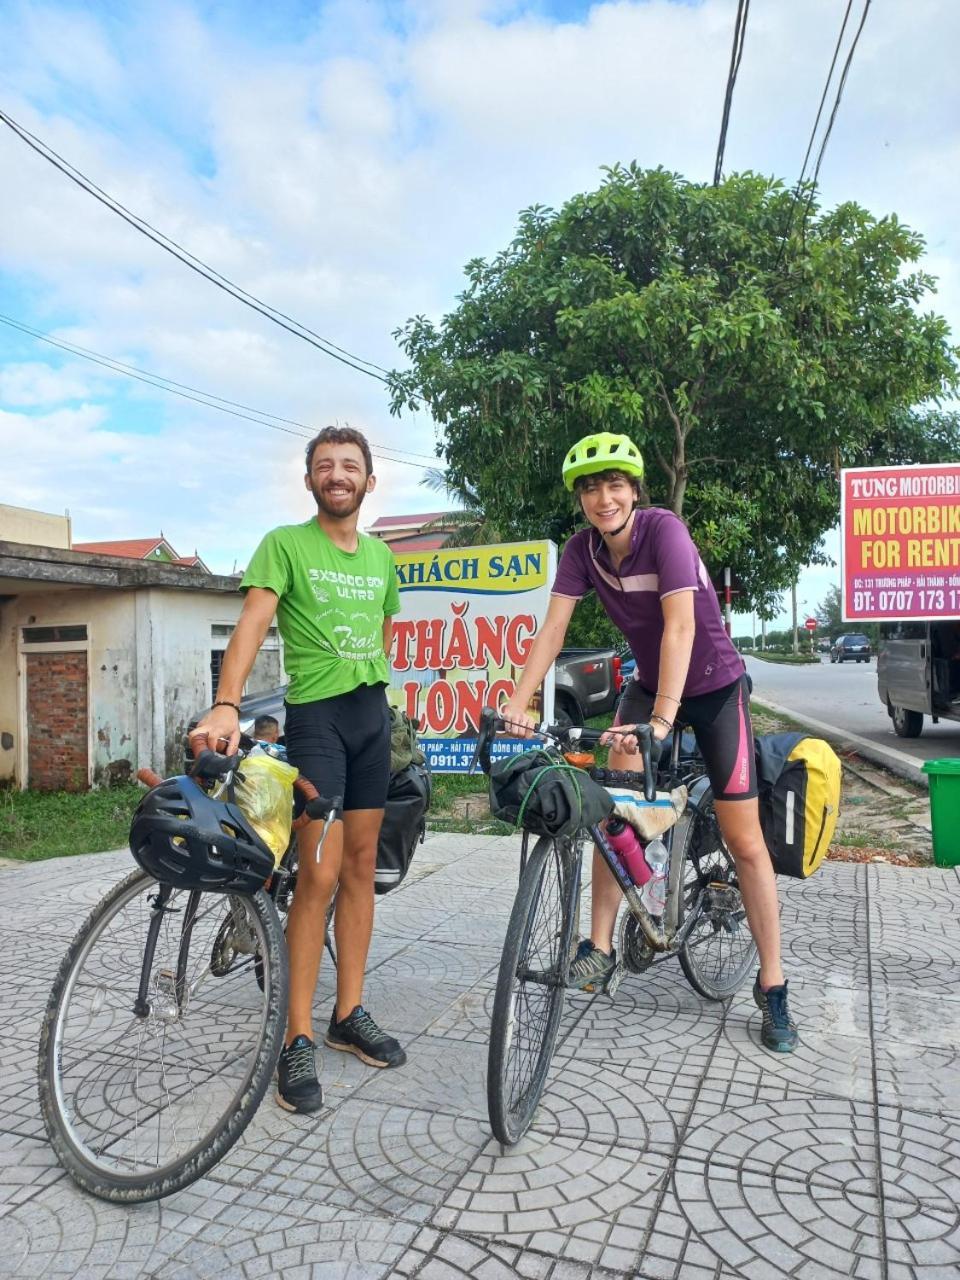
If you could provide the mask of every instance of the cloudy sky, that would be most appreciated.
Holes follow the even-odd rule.
[[[591,3],[587,0],[303,0],[52,4],[0,2],[0,107],[109,194],[228,278],[363,360],[393,368],[401,359],[390,333],[415,312],[440,317],[454,303],[467,259],[493,253],[511,238],[518,211],[534,202],[551,205],[598,184],[601,166],[618,161],[667,166],[694,180],[711,179],[736,5],[732,0]],[[244,564],[264,528],[311,514],[302,483],[301,431],[338,420],[360,426],[380,449],[378,489],[365,508],[365,518],[435,506],[420,480],[437,438],[427,415],[390,419],[382,383],[335,361],[215,289],[129,227],[0,125],[0,316],[288,422],[286,433],[215,411],[105,370],[0,323],[0,501],[72,514],[76,540],[150,536],[161,529],[182,555],[197,549],[216,570]],[[873,0],[820,174],[825,204],[854,198],[878,214],[894,211],[928,240],[927,266],[941,281],[935,305],[960,332],[960,87],[954,65],[960,34],[960,6],[952,0]],[[725,168],[797,177],[847,0],[753,0],[728,136]],[[802,577],[799,598],[812,609],[838,573],[819,571]],[[853,0],[848,41],[865,0]]]

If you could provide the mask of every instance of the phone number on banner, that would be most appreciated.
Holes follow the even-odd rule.
[[[439,773],[468,773],[476,747],[476,739],[419,739],[418,744],[425,755],[432,771]],[[498,738],[491,745],[491,756],[493,760],[517,754],[530,747],[530,743],[521,739]]]

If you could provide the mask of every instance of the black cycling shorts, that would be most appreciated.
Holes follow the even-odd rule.
[[[360,686],[348,693],[301,704],[286,704],[285,738],[288,760],[326,797],[343,795],[343,810],[384,809],[390,774],[390,724],[385,686],[378,684]],[[297,809],[303,808],[298,792]]]
[[[715,800],[753,799],[758,793],[753,733],[749,707],[749,688],[745,674],[730,684],[712,692],[685,698],[678,709],[676,722],[692,729],[704,761]],[[656,695],[632,680],[619,703],[615,724],[646,723],[653,708]]]

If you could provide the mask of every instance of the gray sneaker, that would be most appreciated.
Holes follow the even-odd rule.
[[[579,944],[576,955],[570,967],[567,982],[568,987],[589,992],[593,992],[598,989],[606,990],[607,985],[617,969],[616,951],[609,955],[595,946],[590,939],[583,939]]]

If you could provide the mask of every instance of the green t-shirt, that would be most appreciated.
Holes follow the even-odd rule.
[[[243,577],[240,591],[255,587],[270,588],[279,598],[277,620],[285,651],[285,666],[289,679],[287,702],[302,703],[347,693],[360,686],[389,682],[388,662],[383,649],[383,621],[400,610],[393,555],[386,544],[358,532],[358,549],[351,554],[335,546],[314,517],[302,524],[282,526],[268,533],[261,541]]]

